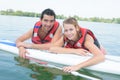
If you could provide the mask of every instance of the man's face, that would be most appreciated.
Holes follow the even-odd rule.
[[[45,30],[48,31],[53,27],[55,21],[54,16],[47,15],[45,14],[41,20],[42,24],[42,28],[43,26]]]

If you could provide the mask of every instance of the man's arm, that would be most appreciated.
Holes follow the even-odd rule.
[[[22,42],[32,37],[33,29],[30,29],[30,30],[18,38],[16,40],[16,45],[18,42]]]

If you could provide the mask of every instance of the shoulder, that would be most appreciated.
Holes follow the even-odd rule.
[[[94,39],[88,34],[87,33],[85,40],[85,45],[89,45],[94,44]]]
[[[33,29],[31,29],[26,33],[28,34],[32,34],[33,33]]]
[[[89,41],[94,41],[94,40],[92,36],[88,34],[86,34],[86,39],[84,40]]]
[[[57,29],[57,31],[63,32],[62,31],[62,26],[60,24]]]
[[[85,40],[84,46],[88,49],[92,48],[94,44],[94,39],[88,34],[87,33]]]
[[[38,21],[34,23],[36,24],[34,25],[39,26],[41,23],[41,21]]]

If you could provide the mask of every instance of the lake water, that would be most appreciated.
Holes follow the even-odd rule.
[[[81,77],[77,77],[63,72],[57,69],[50,68],[41,66],[39,66],[35,63],[32,63],[27,60],[20,59],[19,57],[4,51],[1,51],[0,49],[0,80],[89,80]],[[82,27],[85,27],[91,29],[97,37],[100,42],[106,49],[108,53],[108,54],[113,55],[120,56],[120,51],[119,53],[120,47],[120,35],[119,37],[120,31],[120,24],[101,23],[89,22],[81,21],[79,22]],[[6,39],[10,40],[15,41],[17,37],[18,37],[30,29],[33,28],[35,22],[39,20],[39,18],[26,17],[12,16],[6,16],[0,15],[0,39]],[[87,75],[96,77],[101,79],[102,80],[119,80],[120,78],[120,76],[118,75],[109,74],[97,72],[83,71],[82,73],[86,74]],[[62,20],[60,20],[58,21],[62,23]],[[108,67],[110,67],[109,65]]]

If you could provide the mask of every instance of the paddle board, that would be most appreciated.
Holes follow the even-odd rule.
[[[77,55],[71,54],[55,54],[44,51],[32,49],[27,49],[27,50],[30,54],[25,55],[28,57],[34,58],[39,60],[43,60],[48,62],[52,62],[57,64],[68,65],[74,65],[82,62],[87,60],[91,58],[91,56],[85,56],[85,57]],[[116,56],[108,55],[106,55],[106,57],[105,61],[95,65],[87,67],[84,69],[88,69],[90,70],[102,72],[115,74],[120,75],[120,57]],[[6,51],[16,54],[20,54],[18,52],[18,48],[16,46],[15,42],[14,42],[7,40],[0,40],[0,49]]]

